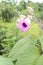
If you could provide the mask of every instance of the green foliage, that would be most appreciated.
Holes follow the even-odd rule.
[[[17,60],[16,63],[16,65],[33,65],[37,63],[38,59],[40,56],[38,49],[35,45],[36,43],[36,39],[34,39],[34,37],[30,35],[27,35],[27,36],[16,43],[13,48],[10,54],[9,53],[9,57],[14,61]],[[24,42],[23,43],[23,41],[24,41]]]
[[[23,38],[24,38],[18,41],[14,46],[11,52],[9,55],[10,58],[12,58],[12,60],[16,60],[17,58],[19,58],[20,55],[24,52],[25,52],[27,48],[30,48],[31,49],[31,47],[30,46],[33,46],[34,47],[33,45],[36,44],[37,41],[37,39],[34,38],[32,35],[27,35],[26,37]],[[27,51],[27,53],[30,53]],[[24,41],[24,42],[23,41]],[[29,50],[29,49],[28,49]],[[25,53],[24,54],[25,54]]]
[[[39,64],[41,65],[42,64],[43,65],[42,59],[43,59],[43,55],[40,55],[40,54],[36,45],[37,44],[37,39],[34,38],[32,35],[28,35],[22,39],[18,41],[14,46],[11,51],[8,57],[10,57],[10,58],[15,65],[34,65],[35,64],[35,65],[38,65]],[[5,60],[4,61],[5,62]],[[24,41],[24,42],[23,41]],[[7,59],[7,58],[6,59]],[[8,61],[9,61],[9,60]],[[10,63],[10,62],[9,63]]]
[[[20,14],[27,15],[29,14],[27,10],[28,9],[25,9],[20,12],[22,13]]]
[[[29,13],[27,10],[27,6],[31,6],[34,10],[34,14],[38,19],[43,20],[43,3],[34,3],[30,1],[29,0],[27,4],[24,0],[21,1],[19,5],[15,5],[18,3],[14,3],[14,1],[11,2],[11,0],[8,2],[4,1],[0,2],[0,55],[1,55],[0,58],[0,65],[43,65],[43,35],[41,38],[42,33],[38,25],[36,25],[38,24],[33,21],[35,20],[31,21],[30,29],[26,32],[23,32],[18,29],[16,25],[18,20],[17,21],[18,17],[18,11],[20,11],[20,13],[24,15],[28,15]],[[2,19],[3,19],[5,22],[2,21]],[[2,18],[1,20],[1,16]]]
[[[39,50],[38,49],[40,49],[36,45],[37,44],[37,39],[35,39],[32,35],[27,35],[26,37],[20,40],[14,46],[9,55],[9,56],[12,59],[13,62],[15,62],[16,61],[16,64],[15,65],[38,65],[39,64],[39,65],[43,65],[43,55],[40,55]],[[38,43],[39,44],[39,43]],[[17,61],[16,60],[17,60]]]
[[[30,2],[27,3],[27,6],[31,6],[34,10],[35,16],[39,19],[43,20],[42,16],[43,18],[43,3],[34,3],[30,1]]]
[[[42,51],[43,53],[43,37],[41,37],[40,40]]]
[[[39,4],[38,2],[38,11],[43,11],[43,3],[41,3]]]
[[[1,13],[3,21],[10,22],[11,18],[15,17],[14,16],[14,11],[10,8],[5,8],[5,10],[2,10],[2,15]]]
[[[12,59],[1,57],[0,55],[0,65],[14,65],[12,61],[10,60]]]
[[[13,17],[17,17],[18,16],[17,9],[16,5],[11,3],[12,2],[8,2],[4,1],[0,3],[0,17],[2,17],[3,21],[10,22]],[[6,6],[6,7],[5,8],[5,6]]]
[[[19,11],[26,9],[26,2],[23,0],[21,0],[19,6],[18,4],[17,8]]]
[[[39,12],[41,11],[35,11],[35,15],[38,19],[43,20],[43,11]]]
[[[13,45],[17,42],[14,40],[18,39],[16,37],[16,28],[14,23],[5,23],[1,22],[0,25],[0,43],[4,49],[3,50],[6,48],[6,50],[4,51],[6,54],[8,49],[8,52],[12,49]],[[7,25],[6,26],[6,24],[7,24]],[[2,51],[2,48],[1,49]]]
[[[43,55],[41,55],[38,60],[36,64],[34,65],[43,65]]]

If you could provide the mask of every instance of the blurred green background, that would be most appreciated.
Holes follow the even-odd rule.
[[[16,45],[16,42],[28,34],[33,34],[31,35],[36,36],[34,37],[38,39],[42,36],[43,28],[43,3],[34,3],[28,0],[27,4],[24,0],[21,0],[18,6],[17,4],[17,0],[16,2],[12,0],[11,2],[11,0],[5,1],[2,0],[0,3],[0,55],[4,55],[4,54],[8,55],[14,45],[15,43]],[[34,13],[38,21],[38,23],[36,23],[35,19],[32,20],[31,23],[32,21],[29,31],[25,32],[25,33],[20,31],[17,27],[16,25],[19,17],[20,16],[19,12],[20,13],[24,15],[28,15],[29,13],[27,9],[28,6],[29,8],[29,6],[33,8],[34,9]],[[41,27],[38,26],[39,24],[40,26]],[[8,3],[8,1],[9,1],[9,2]]]

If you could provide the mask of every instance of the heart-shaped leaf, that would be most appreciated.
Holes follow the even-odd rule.
[[[13,48],[10,54],[9,53],[9,57],[14,61],[17,60],[17,61],[15,65],[34,65],[37,60],[37,59],[40,55],[38,49],[35,45],[37,40],[32,36],[31,35],[27,35],[27,36],[16,43]]]

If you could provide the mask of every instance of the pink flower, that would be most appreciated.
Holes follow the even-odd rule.
[[[29,30],[30,26],[30,19],[26,18],[27,19],[20,20],[17,25],[17,26],[21,31],[25,32]]]

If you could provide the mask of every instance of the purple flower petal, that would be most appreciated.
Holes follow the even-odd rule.
[[[17,26],[21,31],[25,32],[29,30],[30,26],[30,24],[25,20],[20,20],[17,25]]]

